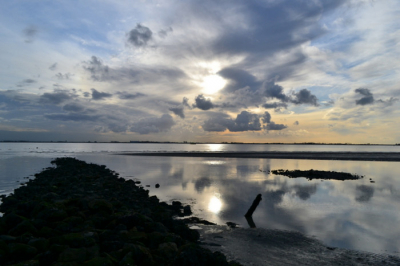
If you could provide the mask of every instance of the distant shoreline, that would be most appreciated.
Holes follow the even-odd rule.
[[[36,141],[14,140],[1,140],[0,143],[55,143],[60,144],[64,143],[65,144],[84,143],[91,144],[177,144],[194,145],[211,144],[246,145],[319,145],[338,146],[342,145],[343,146],[400,146],[400,143],[388,144],[382,144],[376,143],[378,144],[368,143],[359,144],[351,143],[315,143],[311,142],[297,143],[256,143],[234,142],[184,142],[162,141],[110,141],[106,142],[94,141]]]
[[[361,161],[400,161],[400,152],[282,152],[277,152],[153,152],[131,153],[117,153],[117,155],[142,156],[157,156],[180,157],[206,157],[229,158],[252,158],[275,159],[295,159],[318,160],[338,160]]]

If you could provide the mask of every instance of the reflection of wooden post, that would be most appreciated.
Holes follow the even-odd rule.
[[[253,213],[257,207],[259,203],[262,199],[262,195],[260,194],[259,193],[253,202],[251,206],[245,215],[245,217],[251,217]]]

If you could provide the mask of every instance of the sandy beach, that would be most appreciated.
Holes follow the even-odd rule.
[[[152,152],[130,153],[123,153],[123,155],[140,156],[159,156],[182,157],[207,157],[230,158],[253,158],[276,159],[296,159],[319,160],[339,160],[362,161],[400,161],[400,153],[394,152],[278,152],[272,151],[274,152]]]

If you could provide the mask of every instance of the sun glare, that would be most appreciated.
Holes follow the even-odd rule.
[[[222,203],[220,199],[216,196],[212,196],[212,198],[211,198],[208,206],[208,210],[216,214],[219,213],[222,207]]]
[[[221,77],[217,75],[212,75],[205,77],[203,80],[202,87],[203,85],[203,92],[206,94],[213,94],[217,92],[221,89],[226,85],[226,81]]]

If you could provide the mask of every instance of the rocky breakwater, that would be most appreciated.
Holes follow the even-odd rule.
[[[57,167],[46,169],[9,196],[2,196],[2,203],[0,209],[4,214],[0,219],[0,265],[7,265],[239,265],[234,262],[228,262],[222,253],[210,251],[198,246],[199,233],[188,228],[184,221],[174,219],[173,217],[182,213],[182,207],[178,204],[170,205],[160,201],[154,196],[149,197],[148,192],[131,180],[119,179],[118,174],[108,169],[103,165],[88,164],[73,158],[58,158],[51,162]]]

